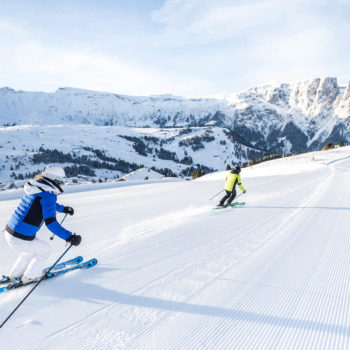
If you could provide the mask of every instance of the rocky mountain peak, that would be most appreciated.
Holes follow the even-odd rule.
[[[335,105],[335,109],[334,114],[335,116],[341,119],[346,119],[350,117],[350,82],[349,82],[346,87],[347,88],[343,89],[343,93],[339,94],[334,104]]]

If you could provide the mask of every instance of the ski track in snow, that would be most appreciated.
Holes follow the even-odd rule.
[[[247,202],[247,206],[216,211],[212,210],[219,197],[207,205],[208,193],[214,193],[223,185],[223,181],[196,181],[189,183],[156,184],[67,195],[61,199],[76,205],[80,217],[72,218],[71,225],[85,232],[86,244],[75,251],[87,258],[95,256],[99,259],[99,265],[90,270],[79,272],[42,284],[3,329],[8,340],[5,349],[63,350],[68,348],[86,350],[117,349],[348,349],[350,333],[349,301],[350,289],[349,186],[350,160],[343,156],[312,172],[278,176],[242,178],[248,193],[240,198]],[[24,294],[24,289],[0,297],[0,317],[4,318]],[[11,211],[14,201],[0,202],[1,217]],[[62,242],[57,240],[53,244],[62,250]]]

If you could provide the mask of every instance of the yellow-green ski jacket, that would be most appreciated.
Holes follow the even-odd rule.
[[[239,188],[243,191],[245,191],[245,189],[241,183],[241,177],[239,174],[229,173],[226,179],[225,190],[231,192],[234,190],[236,185],[238,184]]]

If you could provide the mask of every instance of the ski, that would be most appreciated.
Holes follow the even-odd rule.
[[[10,280],[8,276],[2,275],[2,276],[0,280],[0,284],[2,284],[10,282]]]
[[[92,267],[96,265],[97,263],[97,259],[91,259],[87,261],[79,263],[69,267],[59,270],[52,271],[48,273],[44,279],[46,280],[49,279],[60,276],[72,271],[80,269],[87,269]],[[16,282],[8,284],[7,286],[3,287],[0,288],[0,294],[3,293],[7,292],[10,290],[15,289],[32,284],[37,282],[38,281],[34,281],[30,283],[24,284],[20,281],[21,282]]]
[[[222,209],[225,209],[227,207],[221,206],[217,206],[212,208],[214,210]]]
[[[52,270],[53,271],[54,271],[58,270],[63,269],[69,266],[81,263],[83,261],[83,257],[82,256],[78,256],[70,260],[65,261],[56,265]],[[44,275],[50,268],[51,267],[48,267],[43,270]]]
[[[231,206],[232,207],[239,206],[240,205],[244,205],[247,203],[243,202],[234,202],[236,203],[232,203]]]
[[[87,269],[92,267],[96,265],[98,261],[96,261],[98,260],[94,258],[85,262],[81,262],[81,263],[74,265],[65,269],[58,270],[56,271],[52,271],[48,273],[46,278],[44,279],[49,279],[55,277],[65,274],[65,273],[80,269]]]
[[[65,268],[69,266],[81,263],[83,261],[83,257],[82,256],[78,256],[74,258],[63,262],[56,265],[53,270],[54,271]],[[3,284],[11,282],[8,276],[2,275],[2,277],[0,279],[0,284]],[[51,267],[48,267],[43,270],[44,275],[50,268]]]
[[[243,202],[235,202],[233,203],[229,206],[228,207],[222,206],[217,206],[211,209],[216,210],[221,209],[225,209],[229,207],[235,207],[240,205],[244,205],[247,203]]]

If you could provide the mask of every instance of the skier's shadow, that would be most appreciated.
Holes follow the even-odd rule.
[[[105,288],[99,285],[73,280],[63,288],[58,289],[53,287],[45,292],[60,298],[74,298],[85,301],[101,304],[105,306],[100,311],[119,312],[118,306],[123,305],[148,308],[178,313],[182,313],[227,319],[234,321],[242,321],[257,324],[266,324],[279,327],[299,329],[305,330],[306,329],[327,333],[339,334],[343,336],[350,337],[350,327],[334,324],[320,322],[307,320],[262,314],[251,311],[247,311],[236,309],[231,309],[213,306],[192,304],[184,302],[172,301],[137,295],[128,294]],[[106,306],[106,301],[111,303]]]

